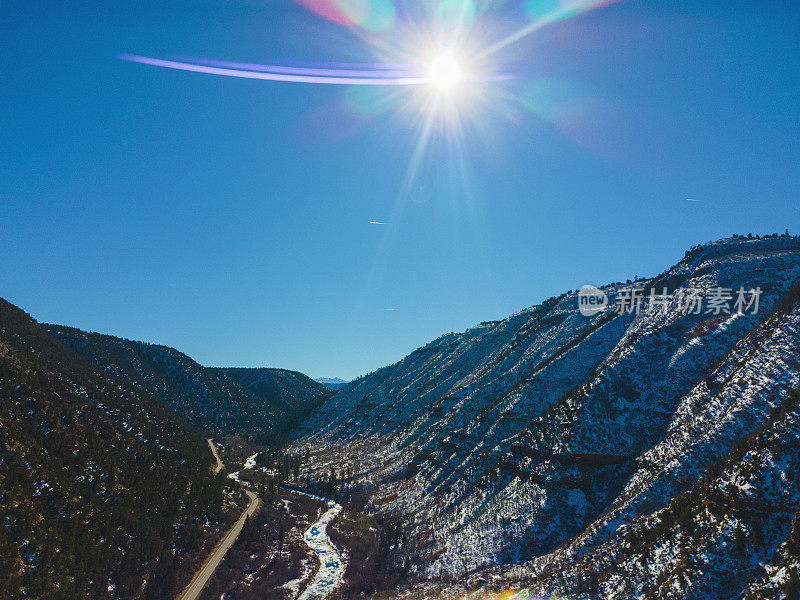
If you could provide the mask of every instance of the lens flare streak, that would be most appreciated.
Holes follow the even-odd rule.
[[[427,79],[423,77],[383,77],[378,73],[368,77],[338,76],[323,73],[338,72],[334,69],[318,69],[316,75],[306,74],[310,69],[286,67],[284,72],[260,71],[214,66],[167,60],[131,54],[121,54],[118,58],[131,62],[192,72],[242,78],[284,82],[343,85],[419,85],[427,83]]]
[[[142,64],[192,72],[243,78],[283,82],[337,85],[408,86],[438,84],[424,69],[395,71],[378,68],[373,65],[365,65],[365,69],[355,69],[307,67],[297,67],[277,65],[263,65],[248,63],[236,63],[223,61],[199,60],[188,62],[161,59],[132,54],[120,54],[117,58],[127,61]],[[471,77],[464,80],[475,82],[504,81],[514,78],[511,74],[492,75]]]
[[[388,64],[372,63],[359,64],[355,63],[333,63],[311,64],[294,66],[288,65],[272,65],[236,62],[198,58],[193,58],[182,62],[236,70],[311,76],[334,77],[380,78],[385,79],[415,77],[419,75],[419,71],[414,69],[414,65],[394,66]]]
[[[480,55],[486,57],[508,46],[513,44],[555,22],[564,20],[595,9],[620,2],[623,0],[527,0],[528,13],[533,20],[530,24],[522,28],[485,48]]]

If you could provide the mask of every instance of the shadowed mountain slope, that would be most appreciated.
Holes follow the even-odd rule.
[[[221,505],[223,478],[211,475],[212,456],[205,441],[189,432],[172,410],[127,383],[100,370],[57,341],[23,311],[0,298],[0,598],[33,598],[37,599],[168,598],[174,595],[181,566],[199,549],[204,524],[217,522]]]
[[[55,325],[45,325],[48,332],[92,363],[127,382],[142,393],[159,398],[173,408],[190,423],[208,433],[219,434],[245,433],[260,441],[270,442],[280,437],[300,419],[330,395],[331,391],[301,373],[280,369],[261,368],[257,369],[211,368],[202,366],[184,354],[172,348],[95,333],[88,333],[74,328]]]

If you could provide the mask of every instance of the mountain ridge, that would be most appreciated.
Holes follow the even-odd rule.
[[[665,440],[696,387],[705,385],[708,402],[729,403],[722,384],[715,383],[713,372],[754,340],[773,335],[787,338],[762,354],[745,354],[743,365],[772,364],[787,352],[782,370],[773,375],[771,391],[756,395],[744,411],[753,422],[760,422],[759,409],[771,394],[791,395],[798,384],[797,363],[792,358],[800,267],[800,240],[785,235],[759,239],[729,238],[689,249],[682,260],[658,276],[633,282],[644,294],[667,287],[672,293],[663,310],[629,314],[602,313],[586,318],[579,313],[576,292],[568,292],[504,319],[441,336],[394,364],[358,379],[326,401],[318,412],[306,421],[294,447],[311,451],[316,463],[305,475],[313,480],[348,456],[353,466],[345,474],[344,493],[368,493],[372,513],[400,515],[409,541],[394,560],[412,562],[412,573],[421,580],[536,560],[566,565],[558,556],[585,531],[608,528],[604,515],[628,492],[642,465],[652,463],[648,450],[677,442]],[[683,314],[679,307],[698,290],[707,301],[717,289],[762,288],[758,313]],[[674,475],[696,486],[703,471],[725,456],[726,445],[707,445],[692,458],[700,466]],[[678,488],[661,488],[642,499],[637,510],[654,518],[678,496]],[[543,571],[523,567],[517,578],[537,579],[545,592],[576,593],[575,586],[563,585]],[[710,597],[736,597],[716,578],[703,591]],[[631,285],[617,283],[602,287],[613,305]],[[737,590],[744,593],[757,577],[752,568]],[[602,547],[594,543],[582,546],[587,557]],[[642,575],[640,583],[660,590],[655,581]],[[767,325],[778,311],[785,315],[770,329]],[[721,561],[734,560],[723,550],[716,549]],[[786,493],[797,494],[794,483],[786,481]],[[698,438],[701,428],[685,435]],[[608,597],[631,597],[620,591]],[[672,460],[689,460],[689,453]],[[776,522],[775,532],[787,531]]]
[[[246,369],[202,366],[185,354],[171,347],[121,338],[104,334],[83,331],[72,327],[48,324],[44,326],[50,334],[94,364],[110,373],[123,378],[146,394],[157,396],[182,415],[187,421],[207,434],[224,435],[243,433],[263,442],[278,443],[289,429],[331,392],[302,373],[285,369],[263,368]]]

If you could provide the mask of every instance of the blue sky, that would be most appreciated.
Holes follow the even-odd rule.
[[[5,2],[0,7],[0,292],[38,319],[174,346],[206,365],[278,366],[321,376],[353,377],[394,361],[441,334],[505,316],[587,282],[601,283],[658,273],[681,258],[688,246],[735,233],[800,232],[800,6],[795,2],[621,1],[554,22],[503,50],[497,61],[515,80],[487,83],[484,107],[465,110],[459,152],[434,137],[410,186],[406,182],[422,116],[408,95],[379,106],[372,92],[339,86],[267,82],[177,71],[118,60],[118,53],[284,64],[290,61],[375,61],[377,43],[399,43],[417,23],[374,31],[332,23],[288,0],[207,2]],[[488,40],[531,23],[523,2],[509,0],[479,14],[473,26]]]

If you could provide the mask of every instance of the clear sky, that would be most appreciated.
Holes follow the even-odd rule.
[[[277,366],[321,376],[353,377],[392,362],[441,334],[503,317],[570,288],[660,273],[694,244],[736,233],[800,232],[800,5],[793,1],[661,1],[579,2],[583,10],[565,11],[484,59],[479,68],[514,77],[510,81],[460,81],[461,90],[447,90],[449,108],[431,111],[417,88],[289,83],[189,72],[120,60],[121,52],[170,60],[217,60],[276,65],[431,61],[428,36],[443,13],[427,17],[420,0],[347,0],[340,15],[320,0],[291,0],[39,2],[4,0],[0,4],[0,295],[44,321],[171,345],[206,365]],[[557,0],[477,2],[464,56],[468,58],[559,9]],[[429,142],[413,159],[427,120],[432,124]],[[444,0],[446,13],[464,0]],[[366,4],[375,14],[358,13]]]

